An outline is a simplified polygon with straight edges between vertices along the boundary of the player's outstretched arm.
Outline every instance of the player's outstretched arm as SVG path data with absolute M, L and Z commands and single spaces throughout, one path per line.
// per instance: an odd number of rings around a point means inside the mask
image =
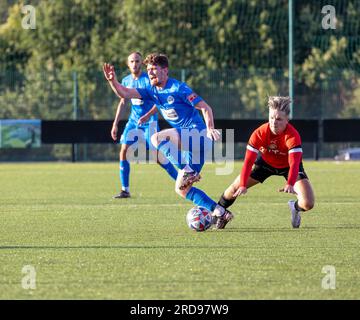
M 295 190 L 294 189 L 294 185 L 296 181 L 299 171 L 299 166 L 301 162 L 302 156 L 302 151 L 301 147 L 297 147 L 290 150 L 288 155 L 289 167 L 289 172 L 288 176 L 287 183 L 284 187 L 278 190 L 280 192 L 295 194 L 297 194 Z
M 104 63 L 103 68 L 104 75 L 105 77 L 112 89 L 119 98 L 131 99 L 132 98 L 140 98 L 141 100 L 141 96 L 136 89 L 132 88 L 125 88 L 127 87 L 121 85 L 117 80 L 114 68 L 114 66 L 110 64 L 106 63 Z
M 251 173 L 252 167 L 257 157 L 257 153 L 258 151 L 254 148 L 253 148 L 248 145 L 246 152 L 243 166 L 240 175 L 239 183 L 239 187 L 237 189 L 234 194 L 234 197 L 239 197 L 237 196 L 245 195 L 247 192 L 248 181 Z
M 201 111 L 203 115 L 207 129 L 207 136 L 212 140 L 216 141 L 220 139 L 221 135 L 219 131 L 214 128 L 214 122 L 213 113 L 211 107 L 204 101 L 200 101 L 200 102 L 196 104 L 195 108 Z

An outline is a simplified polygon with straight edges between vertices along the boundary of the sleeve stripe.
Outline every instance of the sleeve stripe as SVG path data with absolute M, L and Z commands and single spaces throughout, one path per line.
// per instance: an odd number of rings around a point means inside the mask
M 248 144 L 246 148 L 250 151 L 257 153 L 260 151 L 258 150 L 253 147 L 249 145 Z
M 288 152 L 288 153 L 301 152 L 302 154 L 302 151 L 303 153 L 302 148 L 292 148 L 294 149 L 290 149 Z

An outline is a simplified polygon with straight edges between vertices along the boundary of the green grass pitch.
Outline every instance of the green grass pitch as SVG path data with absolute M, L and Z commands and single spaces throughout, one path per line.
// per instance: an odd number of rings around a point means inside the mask
M 189 229 L 185 222 L 186 212 L 194 205 L 174 194 L 174 184 L 160 167 L 154 164 L 131 164 L 131 199 L 112 200 L 112 196 L 119 191 L 118 163 L 64 163 L 0 164 L 1 183 L 0 202 L 0 299 L 253 299 L 360 299 L 360 163 L 311 162 L 305 161 L 305 168 L 315 189 L 316 205 L 312 211 L 303 215 L 301 229 L 292 229 L 287 202 L 293 196 L 276 192 L 285 183 L 281 177 L 272 177 L 262 185 L 255 186 L 243 197 L 239 198 L 231 208 L 236 217 L 224 230 L 196 233 Z M 215 174 L 216 164 L 206 164 L 202 172 L 203 179 L 197 185 L 216 201 L 241 168 L 242 162 L 237 162 L 231 175 L 220 176 Z M 328 289 L 326 285 L 329 274 L 324 271 L 325 266 L 335 267 L 335 289 Z M 33 267 L 35 289 L 26 287 L 28 273 L 22 271 L 27 264 Z

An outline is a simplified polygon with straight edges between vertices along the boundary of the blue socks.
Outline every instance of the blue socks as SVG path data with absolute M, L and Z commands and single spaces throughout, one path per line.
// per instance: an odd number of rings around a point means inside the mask
M 126 160 L 122 161 L 120 161 L 120 172 L 119 172 L 121 184 L 122 186 L 122 190 L 129 192 L 129 181 L 130 169 L 130 165 L 128 161 Z
M 191 201 L 198 206 L 205 207 L 208 211 L 213 212 L 215 208 L 218 204 L 214 201 L 201 190 L 194 187 L 192 187 L 188 192 L 186 196 L 186 199 Z
M 159 163 L 159 164 L 169 175 L 172 179 L 176 181 L 178 173 L 174 166 L 173 166 L 171 162 L 169 162 L 166 164 Z
M 122 161 L 120 161 L 119 169 L 119 174 L 122 187 L 122 190 L 129 192 L 129 185 L 130 167 L 130 163 L 126 160 Z M 172 179 L 176 181 L 178 173 L 174 166 L 169 162 L 166 164 L 160 164 L 160 165 L 169 175 Z
M 157 148 L 159 151 L 163 153 L 165 157 L 169 160 L 172 165 L 178 167 L 179 169 L 183 169 L 187 163 L 183 152 L 179 149 L 174 146 L 168 141 L 167 142 L 166 140 L 161 142 Z M 171 147 L 169 146 L 172 146 L 174 150 L 173 151 Z
M 212 213 L 218 204 L 213 200 L 204 192 L 198 188 L 192 187 L 186 195 L 186 199 L 191 201 L 198 206 L 204 207 Z M 129 192 L 129 186 L 130 164 L 126 159 L 125 161 L 120 161 L 120 178 L 123 190 Z M 174 180 L 176 180 L 178 172 L 175 168 L 170 162 L 166 164 L 159 164 Z

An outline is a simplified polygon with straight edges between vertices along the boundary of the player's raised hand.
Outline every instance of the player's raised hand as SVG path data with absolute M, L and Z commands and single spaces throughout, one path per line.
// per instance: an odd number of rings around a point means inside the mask
M 212 128 L 213 129 L 207 129 L 207 137 L 212 140 L 214 141 L 218 141 L 219 140 L 221 136 L 220 132 L 216 129 Z
M 288 184 L 287 183 L 284 187 L 278 190 L 280 192 L 288 193 L 293 194 L 297 194 L 294 189 L 294 187 Z
M 233 195 L 233 197 L 237 197 L 241 195 L 245 195 L 247 192 L 247 188 L 244 186 L 242 186 L 238 188 Z
M 115 79 L 115 73 L 114 66 L 110 64 L 106 63 L 103 64 L 103 69 L 104 75 L 106 79 L 106 80 L 111 81 Z

